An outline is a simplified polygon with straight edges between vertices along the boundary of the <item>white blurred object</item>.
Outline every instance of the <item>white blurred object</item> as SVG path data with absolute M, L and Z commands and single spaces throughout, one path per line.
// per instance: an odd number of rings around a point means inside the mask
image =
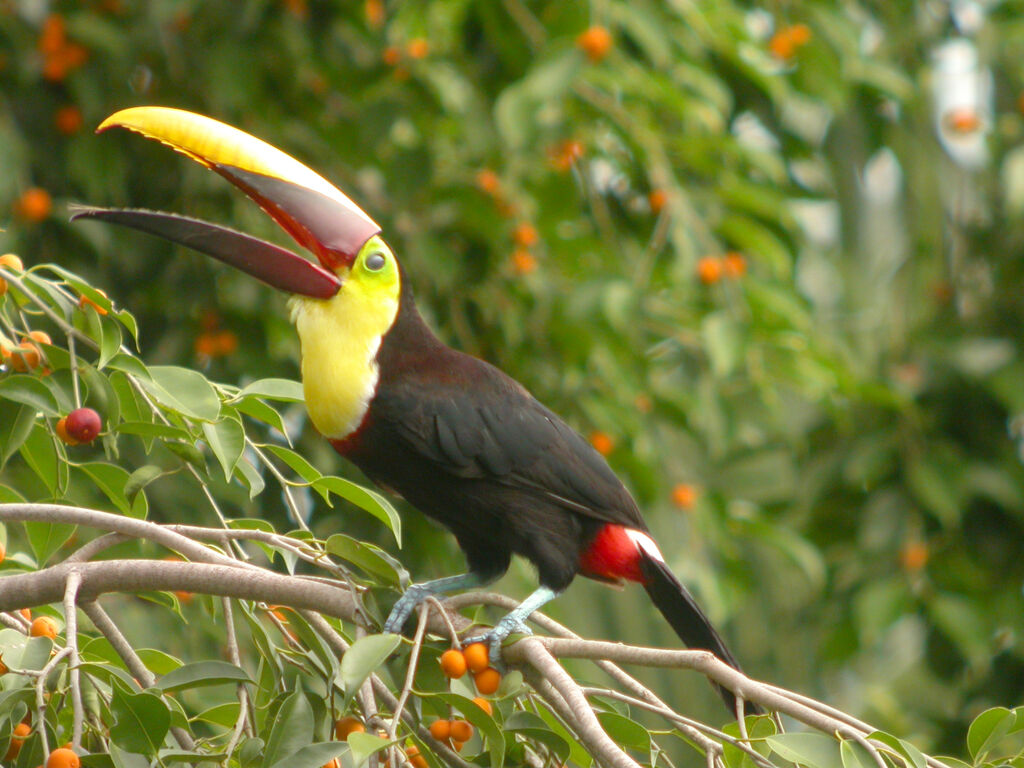
M 963 168 L 979 169 L 988 163 L 987 139 L 993 124 L 993 81 L 991 71 L 980 65 L 978 52 L 973 42 L 964 38 L 954 38 L 932 50 L 932 92 L 936 130 L 941 144 L 952 160 Z

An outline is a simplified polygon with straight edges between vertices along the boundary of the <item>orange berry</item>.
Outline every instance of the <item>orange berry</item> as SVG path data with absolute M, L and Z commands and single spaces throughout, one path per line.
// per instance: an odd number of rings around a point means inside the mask
M 423 59 L 429 54 L 429 44 L 427 40 L 423 38 L 414 38 L 408 42 L 406 49 L 408 56 L 413 59 Z
M 490 701 L 481 697 L 476 697 L 471 701 L 475 704 L 487 714 L 492 716 L 493 712 L 492 705 Z
M 444 741 L 450 738 L 452 725 L 451 720 L 439 719 L 436 720 L 430 725 L 429 730 L 432 736 L 439 741 Z
M 668 200 L 668 196 L 664 189 L 653 189 L 648 195 L 648 200 L 652 213 L 657 214 L 661 212 Z
M 40 364 L 42 359 L 40 349 L 32 342 L 27 340 L 22 342 L 11 352 L 10 359 L 11 366 L 15 371 L 24 372 L 37 368 Z
M 215 346 L 218 354 L 224 356 L 233 354 L 238 349 L 238 336 L 232 331 L 228 330 L 224 330 L 217 333 L 214 338 Z
M 513 251 L 511 258 L 512 266 L 515 273 L 520 275 L 524 275 L 532 273 L 537 270 L 537 260 L 530 251 L 524 248 L 518 248 Z
M 687 510 L 692 509 L 696 501 L 698 494 L 697 489 L 692 485 L 684 483 L 679 483 L 674 486 L 672 490 L 671 496 L 673 504 L 678 508 Z
M 194 350 L 197 356 L 202 357 L 211 358 L 217 356 L 219 346 L 213 333 L 203 333 L 196 337 L 194 344 Z
M 440 664 L 443 672 L 448 678 L 455 679 L 460 678 L 466 673 L 467 667 L 467 661 L 462 651 L 453 648 L 444 652 L 440 658 Z
M 27 620 L 31 620 L 32 616 L 30 608 L 22 608 L 19 612 L 23 617 L 23 618 Z
M 745 258 L 741 253 L 734 251 L 727 252 L 722 260 L 722 268 L 725 276 L 730 278 L 737 279 L 741 277 L 746 273 L 747 267 L 747 263 Z
M 382 26 L 385 20 L 385 8 L 382 0 L 366 0 L 364 7 L 364 11 L 368 25 L 374 28 L 378 28 Z
M 3 662 L 2 658 L 2 654 L 0 654 L 0 676 L 7 674 L 10 670 L 8 666 Z
M 949 110 L 943 117 L 943 121 L 945 125 L 950 131 L 960 134 L 970 134 L 976 132 L 981 126 L 981 120 L 980 116 L 976 110 L 970 107 L 960 107 Z
M 604 59 L 613 45 L 613 38 L 608 29 L 602 26 L 595 25 L 582 32 L 576 39 L 576 44 L 587 56 L 591 61 L 597 63 Z
M 697 274 L 700 281 L 706 285 L 714 284 L 720 280 L 722 276 L 723 268 L 722 260 L 716 256 L 707 256 L 701 258 L 697 264 Z
M 410 745 L 405 750 L 411 764 L 415 768 L 429 768 L 429 765 L 424 756 L 420 754 L 418 747 L 415 745 Z
M 352 733 L 364 733 L 366 730 L 365 726 L 359 718 L 352 716 L 346 716 L 337 720 L 334 725 L 335 740 L 346 741 Z
M 18 214 L 27 221 L 36 222 L 44 220 L 50 215 L 52 208 L 52 200 L 50 195 L 46 190 L 39 187 L 32 187 L 25 191 L 18 200 L 15 207 Z
M 64 747 L 52 750 L 46 762 L 46 768 L 80 768 L 81 764 L 79 756 L 71 749 Z
M 332 758 L 329 762 L 325 763 L 321 768 L 341 768 L 341 764 L 338 757 Z
M 812 35 L 809 26 L 803 23 L 799 23 L 789 27 L 789 34 L 790 38 L 795 45 L 800 46 L 806 45 L 810 40 Z
M 593 448 L 599 453 L 604 456 L 608 456 L 614 449 L 614 440 L 610 435 L 602 431 L 595 431 L 590 434 L 590 442 Z
M 37 330 L 33 330 L 28 333 L 26 338 L 44 344 L 52 345 L 52 338 L 45 332 Z
M 14 727 L 9 747 L 4 759 L 7 760 L 15 760 L 20 752 L 26 738 L 31 734 L 31 727 L 25 723 L 19 723 Z
M 477 186 L 486 193 L 492 196 L 496 196 L 500 194 L 501 188 L 501 182 L 497 173 L 489 168 L 484 168 L 477 173 L 476 180 Z
M 3 268 L 9 271 L 14 271 L 19 272 L 24 271 L 24 266 L 21 258 L 13 253 L 7 253 L 0 256 L 0 268 Z
M 467 669 L 475 674 L 489 668 L 489 650 L 486 644 L 478 642 L 466 646 L 463 651 Z
M 4 278 L 0 278 L 0 296 L 3 296 L 7 292 L 8 288 L 8 283 Z
M 548 151 L 549 161 L 555 169 L 561 172 L 565 172 L 571 169 L 574 164 L 584 154 L 584 147 L 582 143 L 576 140 L 566 140 Z
M 780 28 L 770 39 L 768 45 L 769 50 L 776 58 L 787 61 L 793 58 L 799 48 L 807 44 L 811 38 L 811 29 L 805 24 L 798 24 Z
M 393 67 L 398 65 L 401 60 L 401 52 L 396 46 L 390 46 L 385 48 L 382 55 L 384 63 Z
M 50 14 L 44 21 L 37 44 L 38 50 L 44 54 L 54 54 L 65 44 L 66 38 L 65 26 L 63 17 L 58 14 Z
M 80 131 L 83 125 L 84 121 L 81 110 L 76 106 L 72 105 L 68 105 L 58 109 L 54 116 L 54 122 L 55 126 L 59 132 L 65 135 L 72 135 Z
M 485 695 L 489 695 L 495 693 L 498 689 L 501 680 L 501 676 L 498 670 L 490 667 L 474 675 L 474 681 L 478 692 Z
M 516 227 L 513 233 L 513 238 L 516 244 L 525 248 L 529 248 L 538 242 L 539 235 L 535 227 L 528 222 L 521 222 Z
M 900 562 L 903 569 L 909 572 L 917 572 L 924 568 L 929 558 L 929 552 L 926 544 L 918 540 L 913 540 L 905 543 L 900 552 Z
M 66 425 L 67 417 L 62 417 L 57 422 L 55 426 L 55 431 L 59 439 L 66 444 L 71 446 L 78 445 L 79 442 L 68 434 Z
M 58 626 L 55 620 L 47 616 L 41 616 L 32 621 L 30 628 L 30 636 L 35 637 L 48 637 L 52 639 L 56 639 L 58 632 Z
M 194 594 L 191 592 L 183 590 L 174 590 L 173 593 L 181 604 L 187 605 L 191 603 L 194 598 Z
M 453 741 L 462 742 L 468 741 L 472 738 L 474 731 L 473 727 L 467 720 L 457 720 L 450 723 L 450 737 Z

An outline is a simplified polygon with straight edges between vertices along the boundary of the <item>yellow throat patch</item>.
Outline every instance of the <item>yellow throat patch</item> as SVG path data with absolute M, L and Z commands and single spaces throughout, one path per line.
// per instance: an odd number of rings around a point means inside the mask
M 400 277 L 394 255 L 380 237 L 375 236 L 364 245 L 350 269 L 337 271 L 343 282 L 336 296 L 325 300 L 296 296 L 291 299 L 292 318 L 300 337 L 302 361 L 301 368 L 306 406 L 313 424 L 321 434 L 330 439 L 341 439 L 352 433 L 360 424 L 374 395 L 379 376 L 376 355 L 383 337 L 392 326 L 399 308 Z

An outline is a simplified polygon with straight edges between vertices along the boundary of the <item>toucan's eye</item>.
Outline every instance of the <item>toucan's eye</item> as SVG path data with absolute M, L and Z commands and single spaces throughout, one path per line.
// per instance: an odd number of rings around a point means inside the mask
M 367 270 L 375 272 L 380 270 L 386 265 L 386 259 L 383 253 L 379 252 L 373 252 L 366 257 L 364 263 Z

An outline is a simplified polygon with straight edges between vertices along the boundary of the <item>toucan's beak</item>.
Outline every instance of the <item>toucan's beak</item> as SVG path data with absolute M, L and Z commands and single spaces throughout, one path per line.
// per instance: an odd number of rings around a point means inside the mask
M 159 107 L 138 107 L 119 111 L 100 124 L 97 133 L 119 126 L 160 141 L 224 176 L 251 197 L 301 245 L 316 254 L 320 265 L 270 243 L 215 224 L 172 214 L 142 210 L 75 207 L 72 219 L 92 218 L 136 228 L 194 248 L 251 274 L 274 287 L 294 293 L 321 298 L 333 296 L 342 284 L 334 270 L 351 265 L 362 246 L 381 228 L 336 187 L 289 155 L 246 133 L 212 119 L 186 111 Z

